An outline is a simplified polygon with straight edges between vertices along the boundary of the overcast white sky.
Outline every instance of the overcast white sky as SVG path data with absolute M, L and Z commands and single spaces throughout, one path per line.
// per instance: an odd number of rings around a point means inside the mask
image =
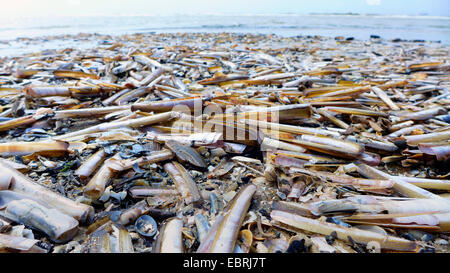
M 158 14 L 167 15 L 177 13 L 201 14 L 218 13 L 244 14 L 267 13 L 335 13 L 344 13 L 348 12 L 361 13 L 394 14 L 403 14 L 412 15 L 425 14 L 439 16 L 450 16 L 450 0 L 0 0 L 2 16 L 15 17 L 34 17 L 94 15 L 151 15 Z

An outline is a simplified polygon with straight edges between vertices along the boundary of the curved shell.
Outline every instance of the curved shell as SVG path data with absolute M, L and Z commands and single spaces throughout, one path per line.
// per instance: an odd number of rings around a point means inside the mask
M 78 221 L 71 217 L 62 213 L 55 209 L 49 209 L 30 199 L 23 199 L 21 200 L 15 200 L 8 203 L 5 212 L 5 217 L 14 221 L 37 229 L 49 235 L 52 240 L 59 243 L 68 241 L 74 237 L 78 231 Z

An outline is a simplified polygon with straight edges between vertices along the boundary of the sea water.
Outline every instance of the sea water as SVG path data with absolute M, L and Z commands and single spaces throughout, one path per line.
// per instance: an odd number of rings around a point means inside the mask
M 450 44 L 450 17 L 428 16 L 376 15 L 342 14 L 249 14 L 233 15 L 211 14 L 199 15 L 183 14 L 167 16 L 99 16 L 62 17 L 32 18 L 0 18 L 0 56 L 29 52 L 51 48 L 65 47 L 72 41 L 59 41 L 49 40 L 38 46 L 27 46 L 16 39 L 25 38 L 82 33 L 117 34 L 150 33 L 205 32 L 227 32 L 273 34 L 284 36 L 317 35 L 332 37 L 342 36 L 365 40 L 369 39 L 371 35 L 378 35 L 385 39 L 392 39 L 397 38 L 411 40 L 439 41 L 443 44 Z

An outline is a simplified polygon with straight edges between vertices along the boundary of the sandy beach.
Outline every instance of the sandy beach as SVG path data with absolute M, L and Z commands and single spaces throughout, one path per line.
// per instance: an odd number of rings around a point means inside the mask
M 129 252 L 184 252 L 275 253 L 322 252 L 345 253 L 368 252 L 448 252 L 450 224 L 449 127 L 450 46 L 444 43 L 413 39 L 387 39 L 374 35 L 366 40 L 348 36 L 329 37 L 301 35 L 293 37 L 264 34 L 222 33 L 177 33 L 109 35 L 93 34 L 62 35 L 17 39 L 29 51 L 0 57 L 0 172 L 0 252 L 104 253 Z

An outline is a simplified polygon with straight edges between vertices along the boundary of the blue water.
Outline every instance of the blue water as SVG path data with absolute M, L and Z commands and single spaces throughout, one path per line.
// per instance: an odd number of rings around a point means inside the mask
M 276 34 L 282 36 L 317 35 L 333 37 L 338 36 L 353 37 L 357 39 L 369 39 L 370 35 L 374 34 L 386 39 L 398 38 L 412 40 L 440 41 L 445 44 L 450 44 L 450 17 L 412 16 L 345 15 L 307 15 L 285 14 L 269 15 L 192 15 L 152 16 L 78 17 L 26 18 L 14 19 L 0 18 L 0 45 L 0 55 L 11 51 L 17 44 L 8 42 L 21 37 L 36 37 L 67 34 L 89 33 L 112 34 L 125 34 L 155 32 L 157 33 L 172 32 L 226 32 Z M 27 51 L 25 47 L 20 51 Z

